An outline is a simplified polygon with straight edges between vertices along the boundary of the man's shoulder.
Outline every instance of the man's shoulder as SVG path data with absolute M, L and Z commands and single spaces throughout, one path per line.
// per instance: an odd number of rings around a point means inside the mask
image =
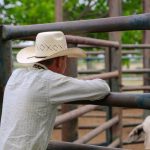
M 67 76 L 54 72 L 50 70 L 46 70 L 44 71 L 43 72 L 43 78 L 54 80 L 57 79 L 66 78 Z

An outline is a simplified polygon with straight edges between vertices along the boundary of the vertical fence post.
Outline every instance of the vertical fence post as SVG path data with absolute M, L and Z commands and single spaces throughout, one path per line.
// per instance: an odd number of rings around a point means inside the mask
M 71 142 L 74 141 L 78 138 L 78 118 L 76 118 L 68 122 L 62 124 L 62 140 L 65 141 Z M 65 74 L 68 76 L 75 77 L 77 77 L 77 59 L 75 58 L 68 58 L 67 63 L 67 69 Z M 72 104 L 63 104 L 62 107 L 62 113 L 65 113 L 72 110 L 77 108 L 77 106 Z M 69 47 L 75 46 L 74 47 L 77 45 L 73 45 L 69 44 Z
M 56 22 L 60 22 L 63 21 L 63 0 L 55 0 L 55 18 Z
M 118 146 L 121 146 L 122 127 L 122 112 L 121 108 L 113 107 L 110 106 L 108 109 L 107 115 L 107 119 L 109 119 L 113 117 L 114 116 L 118 115 L 119 117 L 119 122 L 112 127 L 112 128 L 107 131 L 107 138 L 109 144 L 117 138 L 121 139 L 120 140 L 120 145 Z M 120 73 L 121 67 L 121 48 L 119 47 L 118 49 L 111 47 L 107 50 L 106 55 L 106 59 L 109 61 L 105 64 L 108 65 L 105 67 L 109 70 L 107 71 L 112 71 L 119 70 Z M 109 15 L 110 17 L 117 16 L 121 15 L 121 1 L 119 0 L 109 0 Z M 111 90 L 115 92 L 120 91 L 120 85 L 121 79 L 120 81 L 120 76 L 119 74 L 119 78 L 114 78 L 109 80 L 109 82 Z M 119 41 L 120 43 L 121 35 L 120 37 L 120 32 L 112 32 L 110 33 L 109 34 L 109 38 L 110 40 Z
M 146 68 L 150 68 L 150 50 L 148 49 L 144 49 L 143 52 L 143 67 Z M 149 44 L 150 42 L 150 31 L 148 30 L 144 30 L 143 41 L 144 44 Z M 144 0 L 143 3 L 143 4 L 144 13 L 146 13 L 150 12 L 150 1 L 148 0 Z M 143 75 L 144 77 L 144 85 L 150 85 L 150 73 L 147 73 Z M 144 118 L 149 115 L 150 115 L 150 110 L 144 110 L 144 114 L 143 116 Z M 146 91 L 146 90 L 143 92 L 148 92 L 150 91 Z
M 0 26 L 0 115 L 1 117 L 2 106 L 3 100 L 3 96 L 4 88 L 9 77 L 11 73 L 12 69 L 12 61 L 11 46 L 11 41 L 9 41 L 3 40 L 2 36 L 3 32 L 3 26 Z
M 78 119 L 76 119 L 78 118 L 74 119 L 68 122 L 62 124 L 62 140 L 65 141 L 71 142 L 77 139 L 78 135 Z M 67 69 L 65 73 L 67 76 L 76 77 L 77 77 L 77 60 L 72 58 L 68 58 L 67 63 Z M 55 12 L 56 20 L 57 22 L 61 22 L 63 19 L 63 0 L 56 0 L 55 3 L 55 8 L 56 8 Z M 77 106 L 72 104 L 63 104 L 61 105 L 62 109 L 62 113 L 65 113 L 72 110 L 77 108 Z M 69 47 L 73 46 L 75 45 L 68 44 Z

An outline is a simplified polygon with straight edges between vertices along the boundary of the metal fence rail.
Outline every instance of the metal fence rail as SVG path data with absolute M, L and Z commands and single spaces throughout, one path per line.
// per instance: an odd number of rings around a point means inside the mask
M 117 116 L 115 117 L 114 117 L 106 122 L 102 124 L 96 128 L 89 132 L 87 134 L 73 142 L 73 143 L 80 144 L 86 143 L 99 134 L 107 129 L 111 127 L 119 121 L 119 117 Z
M 135 30 L 146 30 L 150 29 L 150 13 L 146 13 L 144 14 L 128 16 L 113 17 L 97 19 L 85 20 L 69 21 L 65 22 L 51 23 L 46 24 L 30 25 L 21 26 L 3 25 L 2 27 L 3 29 L 2 38 L 6 40 L 34 36 L 38 33 L 40 32 L 51 31 L 55 31 L 60 30 L 64 32 L 65 34 L 69 33 L 70 34 L 76 33 L 81 34 L 79 33 L 100 32 L 109 32 L 116 31 Z
M 107 96 L 107 97 L 102 100 L 90 101 L 91 100 L 83 101 L 69 102 L 72 104 L 88 104 L 99 105 L 119 107 L 137 108 L 146 109 L 150 109 L 150 95 L 149 93 L 139 94 L 119 93 L 113 93 L 112 91 L 112 93 Z
M 95 78 L 100 78 L 104 80 L 112 78 L 117 78 L 119 75 L 119 71 L 111 71 L 113 72 L 108 72 L 97 75 L 93 75 L 84 77 L 79 78 L 81 79 L 88 80 L 97 79 Z
M 64 22 L 44 24 L 32 25 L 22 26 L 2 25 L 0 28 L 1 32 L 0 43 L 0 50 L 1 54 L 0 57 L 1 65 L 3 69 L 1 69 L 0 87 L 1 91 L 0 90 L 1 101 L 2 103 L 3 90 L 6 82 L 11 72 L 11 39 L 28 38 L 34 38 L 37 33 L 47 31 L 53 31 L 60 30 L 67 34 L 75 34 L 95 32 L 103 32 L 133 30 L 146 30 L 150 29 L 150 13 L 146 13 L 148 14 L 143 14 L 139 15 L 115 17 L 96 19 Z M 112 93 L 102 100 L 92 101 L 82 101 L 72 102 L 69 104 L 89 104 L 100 105 L 111 106 L 137 108 L 150 109 L 150 94 L 130 94 Z M 111 49 L 111 52 L 115 50 L 116 51 L 119 46 L 120 51 L 120 46 L 117 41 L 115 44 L 114 42 L 110 44 L 110 43 L 102 41 L 89 38 L 83 38 L 76 36 L 68 36 L 68 41 L 78 44 L 93 44 L 97 45 L 101 44 L 109 47 L 115 47 L 115 49 Z M 51 142 L 48 148 L 52 150 L 55 149 L 59 150 L 66 149 L 81 149 L 79 150 L 85 149 L 96 150 L 105 149 L 109 148 L 97 147 L 95 146 L 81 145 L 66 143 Z M 118 62 L 112 57 L 115 63 L 111 66 L 112 68 L 108 71 L 114 71 L 115 73 L 116 74 L 111 74 L 112 72 L 108 75 L 102 76 L 105 78 L 115 77 L 118 79 L 120 72 L 115 72 L 114 67 L 118 68 Z M 116 139 L 111 145 L 111 147 L 115 146 L 121 142 Z M 97 133 L 97 129 L 90 131 Z M 109 57 L 110 56 L 115 53 L 109 53 Z M 66 118 L 65 119 L 56 124 L 62 123 Z M 95 78 L 97 76 L 92 76 L 91 79 Z M 110 58 L 109 63 L 113 63 Z M 98 132 L 103 131 L 105 127 L 99 131 Z M 118 82 L 114 82 L 114 86 Z M 98 106 L 92 106 L 96 108 Z M 110 119 L 107 123 L 111 121 Z M 69 118 L 71 118 L 68 114 Z
M 99 146 L 87 145 L 79 144 L 75 144 L 67 142 L 61 142 L 51 141 L 48 146 L 47 150 L 124 150 L 120 148 L 110 148 Z
M 84 44 L 98 46 L 113 47 L 114 47 L 118 48 L 120 44 L 118 43 L 120 42 L 107 40 L 96 39 L 87 37 L 75 36 L 70 35 L 66 35 L 66 38 L 67 42 L 75 44 Z
M 58 116 L 55 121 L 55 126 L 57 126 L 67 121 L 71 120 L 80 116 L 84 114 L 93 110 L 94 110 L 100 106 L 92 105 L 85 105 L 87 106 L 83 106 L 68 112 Z

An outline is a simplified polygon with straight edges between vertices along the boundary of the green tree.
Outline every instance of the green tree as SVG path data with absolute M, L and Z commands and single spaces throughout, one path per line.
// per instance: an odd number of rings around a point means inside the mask
M 122 11 L 123 16 L 125 16 L 137 14 L 141 14 L 143 11 L 142 5 L 142 1 L 140 0 L 123 0 Z M 132 30 L 134 31 L 126 31 L 122 33 L 122 43 L 133 43 L 133 44 L 137 43 L 141 43 L 142 41 L 142 34 L 143 34 L 141 30 L 135 30 L 137 31 Z
M 36 24 L 41 23 L 54 22 L 54 0 L 44 0 L 40 1 L 34 0 L 4 0 L 4 4 L 5 5 L 1 6 L 1 11 L 3 15 L 4 16 L 0 18 L 1 23 L 8 24 L 23 24 L 21 25 L 30 24 Z
M 75 20 L 81 20 L 90 19 L 103 18 L 108 17 L 108 9 L 109 9 L 107 0 L 70 0 L 64 0 L 63 12 L 64 16 L 63 15 L 64 20 L 70 20 L 68 21 Z M 96 38 L 107 39 L 108 39 L 108 33 L 100 32 L 102 33 L 90 33 L 83 36 L 88 36 Z

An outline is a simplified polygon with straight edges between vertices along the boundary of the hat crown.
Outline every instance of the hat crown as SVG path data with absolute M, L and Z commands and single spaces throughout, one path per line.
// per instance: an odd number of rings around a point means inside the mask
M 55 31 L 53 32 L 43 32 L 38 34 L 36 38 L 35 45 L 35 55 L 38 57 L 43 57 L 55 54 L 56 53 L 62 51 L 67 50 L 67 45 L 65 35 L 64 36 L 63 32 L 59 31 Z

